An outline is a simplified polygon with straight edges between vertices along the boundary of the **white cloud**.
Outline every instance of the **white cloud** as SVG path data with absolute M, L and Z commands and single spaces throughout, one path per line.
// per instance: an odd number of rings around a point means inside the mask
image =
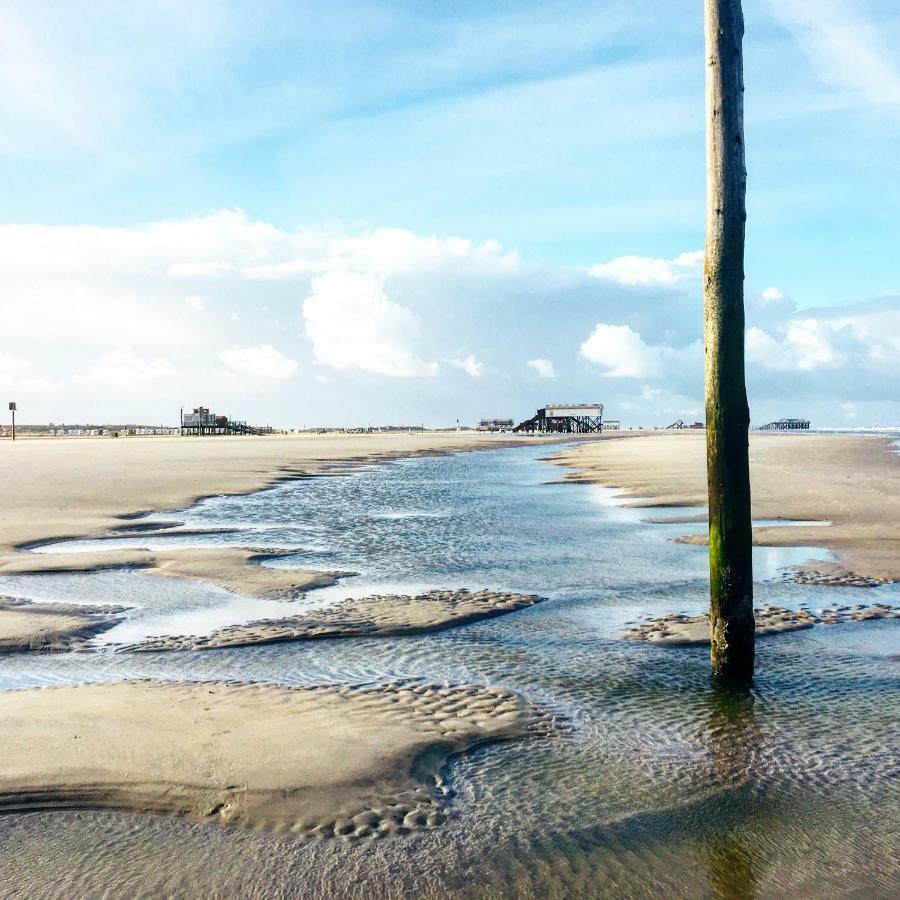
M 0 354 L 0 387 L 7 387 L 15 389 L 42 389 L 54 386 L 52 381 L 35 375 L 31 362 L 16 356 L 7 354 Z M 15 397 L 11 397 L 7 400 L 15 400 Z
M 784 359 L 780 345 L 773 337 L 764 330 L 755 326 L 749 328 L 746 333 L 746 357 L 748 362 L 775 367 L 780 359 Z
M 14 385 L 30 373 L 30 365 L 24 360 L 17 357 L 5 354 L 0 354 L 0 386 Z
M 484 367 L 484 363 L 479 360 L 473 355 L 470 354 L 464 358 L 458 358 L 450 360 L 450 364 L 463 370 L 467 374 L 472 377 L 480 377 L 483 373 Z
M 314 360 L 337 370 L 356 368 L 379 374 L 406 377 L 435 375 L 438 371 L 438 364 L 421 359 L 416 350 L 420 329 L 418 320 L 410 310 L 389 300 L 376 276 L 336 271 L 317 277 L 313 282 L 311 295 L 303 302 L 303 314 L 307 335 L 312 342 Z
M 118 389 L 128 389 L 174 376 L 176 371 L 173 365 L 166 359 L 160 357 L 146 359 L 138 355 L 129 347 L 122 347 L 106 354 L 95 361 L 86 372 L 78 373 L 72 377 L 73 383 L 85 385 L 100 385 Z
M 866 103 L 879 106 L 900 104 L 900 73 L 894 60 L 893 48 L 884 39 L 876 22 L 867 20 L 861 12 L 859 3 L 850 3 L 845 0 L 770 0 L 776 16 L 794 35 L 817 69 L 820 77 L 824 82 L 860 98 Z
M 836 329 L 829 323 L 812 318 L 793 320 L 788 327 L 786 340 L 794 355 L 796 368 L 802 371 L 835 364 L 842 358 L 832 345 L 831 337 Z
M 127 228 L 0 226 L 0 281 L 3 285 L 3 351 L 40 363 L 41 373 L 7 365 L 0 377 L 15 385 L 16 398 L 47 417 L 100 418 L 101 405 L 112 416 L 138 415 L 131 387 L 168 378 L 186 401 L 200 393 L 211 402 L 234 404 L 239 378 L 222 379 L 219 354 L 255 372 L 281 373 L 312 358 L 323 377 L 338 369 L 410 377 L 435 375 L 449 348 L 480 348 L 489 334 L 491 363 L 498 371 L 543 374 L 578 351 L 605 376 L 602 400 L 613 409 L 634 403 L 634 422 L 661 420 L 669 409 L 688 410 L 702 397 L 702 355 L 699 292 L 702 254 L 694 251 L 665 261 L 623 256 L 607 277 L 594 277 L 585 270 L 520 262 L 495 244 L 355 227 L 285 231 L 232 210 L 197 218 Z M 754 399 L 803 397 L 808 414 L 855 401 L 863 417 L 888 410 L 896 408 L 896 362 L 900 355 L 900 302 L 895 298 L 801 312 L 777 287 L 747 294 L 749 379 Z M 430 390 L 398 380 L 388 393 L 378 379 L 358 378 L 356 394 L 341 397 L 348 417 L 397 416 L 414 409 L 446 417 L 459 405 L 450 387 Z M 272 375 L 265 395 L 252 400 L 273 419 L 292 401 L 289 378 Z M 280 346 L 301 302 L 306 341 L 285 360 L 260 354 L 260 348 Z M 507 402 L 530 408 L 529 378 L 509 378 Z M 153 417 L 167 414 L 162 390 L 146 390 L 140 408 Z M 485 373 L 482 360 L 465 352 L 454 363 L 464 371 Z M 579 383 L 553 371 L 563 390 L 580 393 Z M 499 402 L 499 382 L 484 387 L 486 401 Z M 643 381 L 665 393 L 639 395 Z M 83 385 L 107 384 L 110 390 L 87 392 Z M 51 403 L 41 385 L 56 385 Z M 104 361 L 88 368 L 85 359 Z
M 900 310 L 890 300 L 853 307 L 819 309 L 802 316 L 798 315 L 785 319 L 773 319 L 766 329 L 754 326 L 747 331 L 747 359 L 764 368 L 780 371 L 810 372 L 825 369 L 840 371 L 846 367 L 845 377 L 851 381 L 867 367 L 892 371 L 900 357 Z
M 528 361 L 527 365 L 536 371 L 538 375 L 544 378 L 553 378 L 555 375 L 554 366 L 551 360 L 542 358 L 537 358 Z
M 184 343 L 190 336 L 178 330 L 169 315 L 148 302 L 137 284 L 126 289 L 114 289 L 99 279 L 91 283 L 91 275 L 76 281 L 64 277 L 50 278 L 41 274 L 34 276 L 5 273 L 0 263 L 0 275 L 4 283 L 3 324 L 4 337 L 32 340 L 44 343 L 97 343 L 126 342 L 138 344 Z
M 207 301 L 205 297 L 198 295 L 191 295 L 186 297 L 184 301 L 187 306 L 196 311 L 201 311 L 205 309 Z
M 681 254 L 673 260 L 635 256 L 618 257 L 607 263 L 594 265 L 589 270 L 590 275 L 626 285 L 657 286 L 673 286 L 684 280 L 697 277 L 702 270 L 704 258 L 704 250 L 698 250 Z
M 834 336 L 840 328 L 833 323 L 812 318 L 791 320 L 787 325 L 783 338 L 778 340 L 759 327 L 751 327 L 747 333 L 747 356 L 749 361 L 770 369 L 783 370 L 810 371 L 824 367 L 832 367 L 843 361 L 843 357 L 833 345 Z
M 580 346 L 580 356 L 600 366 L 605 376 L 613 378 L 651 378 L 660 372 L 660 351 L 644 342 L 639 334 L 626 325 L 613 325 L 598 323 L 591 335 Z
M 223 350 L 219 354 L 219 358 L 224 365 L 235 372 L 253 377 L 277 379 L 286 379 L 292 376 L 298 369 L 297 362 L 288 358 L 269 344 L 240 348 L 236 346 Z

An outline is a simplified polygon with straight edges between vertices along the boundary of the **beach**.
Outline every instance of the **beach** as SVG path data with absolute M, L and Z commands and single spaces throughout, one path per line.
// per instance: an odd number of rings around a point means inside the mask
M 178 437 L 71 439 L 38 439 L 0 443 L 0 477 L 5 487 L 0 523 L 0 573 L 85 572 L 114 568 L 136 567 L 167 576 L 206 581 L 251 596 L 291 597 L 302 590 L 334 583 L 336 574 L 259 568 L 260 555 L 251 548 L 222 548 L 149 553 L 142 549 L 40 555 L 20 552 L 42 543 L 73 538 L 135 533 L 134 520 L 148 513 L 183 508 L 206 496 L 250 493 L 291 480 L 339 473 L 353 467 L 393 459 L 510 445 L 511 438 L 500 434 L 447 432 L 415 434 Z
M 389 684 L 367 691 L 286 691 L 236 688 L 223 684 L 187 687 L 124 683 L 0 694 L 0 722 L 17 735 L 8 745 L 0 808 L 16 809 L 81 806 L 141 809 L 280 830 L 344 833 L 343 822 L 358 817 L 347 832 L 357 836 L 442 820 L 434 782 L 447 757 L 473 746 L 523 735 L 531 719 L 513 695 L 484 693 L 480 688 L 429 689 Z M 290 600 L 305 591 L 334 584 L 341 574 L 258 565 L 279 555 L 240 547 L 170 550 L 116 549 L 77 553 L 34 553 L 28 551 L 50 540 L 143 533 L 131 523 L 143 514 L 186 507 L 207 495 L 247 494 L 293 480 L 334 475 L 353 467 L 396 459 L 506 446 L 512 441 L 496 435 L 447 433 L 434 435 L 172 438 L 116 440 L 30 440 L 0 445 L 0 476 L 8 487 L 0 525 L 0 575 L 84 574 L 120 568 L 207 583 L 250 597 Z M 215 633 L 198 646 L 207 649 L 316 637 L 430 632 L 528 607 L 539 598 L 463 591 L 417 597 L 390 597 L 348 602 L 311 619 L 285 614 L 284 618 Z M 83 650 L 85 639 L 113 625 L 116 610 L 10 600 L 0 600 L 0 652 Z M 181 649 L 198 645 L 182 636 L 135 649 Z M 239 726 L 253 736 L 243 749 L 229 739 L 227 753 L 221 737 Z M 177 749 L 152 743 L 153 735 L 174 735 L 187 742 Z M 78 760 L 94 760 L 103 747 L 109 765 L 84 769 Z M 387 790 L 393 797 L 385 814 L 370 809 Z M 228 762 L 215 778 L 205 777 L 211 759 Z M 407 808 L 393 795 L 407 791 L 419 799 Z M 216 720 L 204 729 L 204 711 Z M 32 747 L 48 748 L 41 756 L 27 751 Z M 99 721 L 88 711 L 100 708 L 104 713 Z M 279 767 L 289 747 L 290 766 Z M 349 756 L 336 748 L 355 748 Z
M 512 694 L 476 688 L 394 684 L 355 689 L 330 687 L 301 688 L 213 683 L 176 684 L 119 682 L 0 693 L 0 720 L 13 738 L 3 743 L 0 810 L 87 807 L 138 810 L 305 835 L 359 838 L 433 827 L 442 821 L 439 774 L 448 757 L 484 742 L 513 739 L 539 723 L 539 718 Z
M 482 436 L 372 438 L 316 438 L 147 439 L 125 452 L 113 440 L 21 441 L 15 461 L 44 445 L 14 503 L 27 512 L 22 530 L 4 508 L 4 568 L 0 575 L 10 633 L 32 615 L 30 637 L 0 646 L 0 724 L 11 737 L 4 749 L 0 833 L 6 861 L 0 872 L 64 897 L 76 879 L 83 896 L 99 896 L 114 877 L 132 896 L 252 894 L 357 895 L 564 896 L 645 893 L 657 886 L 679 897 L 728 874 L 733 856 L 748 860 L 760 895 L 819 894 L 846 888 L 874 897 L 890 894 L 892 826 L 871 837 L 863 853 L 846 858 L 846 829 L 897 812 L 892 789 L 897 621 L 852 607 L 897 600 L 895 586 L 841 587 L 781 578 L 784 559 L 760 541 L 757 598 L 761 609 L 757 687 L 746 707 L 710 691 L 702 615 L 707 603 L 705 548 L 675 539 L 703 513 L 702 435 L 625 434 L 559 448 L 550 442 Z M 820 447 L 817 517 L 851 535 L 864 511 L 843 510 L 842 483 L 868 471 L 872 491 L 894 471 L 879 439 L 786 435 L 762 455 L 765 471 L 779 472 L 808 440 Z M 832 525 L 761 528 L 814 556 Z M 226 607 L 235 618 L 208 629 L 193 599 Z M 802 509 L 775 501 L 758 516 L 805 519 Z M 871 504 L 882 520 L 861 523 L 886 543 L 891 510 Z M 139 485 L 120 502 L 104 481 L 107 469 L 118 483 Z M 834 545 L 842 569 L 875 577 Z M 40 546 L 68 535 L 88 539 L 84 547 Z M 838 603 L 848 608 L 833 615 L 800 611 Z M 831 875 L 812 884 L 802 860 Z M 54 869 L 62 855 L 70 861 L 71 880 Z M 6 475 L 13 471 L 8 445 L 0 445 Z M 734 851 L 716 841 L 733 833 Z M 801 567 L 811 574 L 821 555 Z
M 286 480 L 327 473 L 350 466 L 403 457 L 509 445 L 511 435 L 468 432 L 440 432 L 434 433 L 269 435 L 265 436 L 82 438 L 42 438 L 0 442 L 0 477 L 4 485 L 3 509 L 0 518 L 0 553 L 8 554 L 21 545 L 61 538 L 104 533 L 148 512 L 183 508 L 203 496 L 250 493 Z
M 859 579 L 883 582 L 900 580 L 900 458 L 889 438 L 874 436 L 802 434 L 751 434 L 749 439 L 753 518 L 757 520 L 795 520 L 790 528 L 761 524 L 754 525 L 754 543 L 765 546 L 824 546 L 837 553 L 837 564 L 818 562 L 800 567 L 799 576 L 838 584 Z M 639 437 L 586 444 L 556 455 L 553 462 L 576 469 L 565 478 L 621 489 L 621 502 L 637 507 L 706 507 L 705 444 L 704 432 L 643 432 Z M 705 511 L 685 518 L 685 521 L 705 521 Z M 704 536 L 690 536 L 686 541 L 704 542 Z

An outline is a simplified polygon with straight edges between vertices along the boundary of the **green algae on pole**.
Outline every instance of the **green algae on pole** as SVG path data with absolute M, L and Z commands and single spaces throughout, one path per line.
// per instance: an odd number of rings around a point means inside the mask
M 755 655 L 752 586 L 752 541 L 748 448 L 749 415 L 744 372 L 744 308 L 743 304 L 746 174 L 744 148 L 742 43 L 744 26 L 740 0 L 705 0 L 707 153 L 707 207 L 704 290 L 707 469 L 709 507 L 710 611 L 711 664 L 714 678 L 721 682 L 746 683 L 752 679 Z

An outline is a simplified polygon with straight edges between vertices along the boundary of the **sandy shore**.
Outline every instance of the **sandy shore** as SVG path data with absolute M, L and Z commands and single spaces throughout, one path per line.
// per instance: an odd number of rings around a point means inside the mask
M 162 636 L 120 649 L 134 651 L 202 650 L 280 642 L 332 638 L 405 636 L 434 632 L 494 617 L 531 606 L 543 599 L 533 595 L 502 593 L 487 591 L 471 592 L 461 589 L 453 591 L 433 591 L 419 595 L 384 595 L 361 598 L 349 598 L 329 608 L 296 616 L 265 620 L 222 628 L 205 637 L 181 636 Z
M 59 603 L 41 603 L 4 597 L 0 597 L 0 652 L 43 651 L 60 651 L 77 649 L 86 645 L 88 640 L 95 635 L 110 628 L 119 621 L 118 613 L 125 611 L 123 607 L 88 607 Z
M 527 440 L 502 435 L 450 432 L 433 434 L 317 435 L 251 437 L 46 439 L 0 442 L 0 480 L 4 485 L 4 500 L 0 514 L 0 574 L 91 571 L 132 566 L 165 575 L 207 581 L 250 596 L 292 596 L 302 590 L 333 583 L 341 573 L 282 571 L 259 566 L 262 557 L 251 548 L 216 550 L 115 550 L 84 553 L 27 553 L 29 547 L 58 539 L 111 536 L 134 532 L 137 518 L 149 512 L 178 510 L 205 496 L 249 493 L 288 480 L 339 472 L 350 466 L 403 457 L 506 446 Z
M 402 457 L 504 446 L 525 441 L 502 435 L 448 432 L 431 434 L 315 435 L 245 437 L 173 437 L 70 439 L 40 439 L 0 442 L 0 480 L 5 485 L 0 525 L 0 553 L 8 554 L 21 544 L 59 538 L 101 535 L 146 512 L 180 509 L 205 496 L 249 493 L 286 480 L 332 471 L 341 466 Z
M 871 583 L 900 580 L 900 458 L 887 438 L 806 434 L 750 434 L 750 454 L 754 518 L 807 520 L 832 523 L 826 527 L 755 527 L 754 542 L 769 546 L 823 546 L 837 553 L 838 564 L 814 562 L 804 566 L 798 574 L 805 581 L 862 586 Z M 588 443 L 555 456 L 554 462 L 577 469 L 565 477 L 615 487 L 634 496 L 634 506 L 706 506 L 705 434 L 657 432 L 627 435 L 627 439 Z M 705 538 L 690 537 L 690 542 L 702 542 Z
M 817 615 L 806 609 L 792 610 L 780 607 L 767 606 L 755 611 L 757 637 L 775 635 L 808 628 L 822 624 L 827 625 L 855 621 L 867 621 L 875 619 L 900 618 L 900 610 L 887 604 L 855 604 L 819 609 Z M 686 646 L 709 645 L 709 615 L 687 616 L 679 613 L 650 619 L 646 622 L 625 631 L 622 636 L 627 640 L 638 640 L 662 646 Z
M 538 712 L 510 692 L 480 687 L 429 687 L 396 683 L 364 687 L 292 688 L 254 685 L 121 682 L 0 693 L 0 726 L 10 738 L 0 749 L 0 809 L 111 808 L 159 812 L 224 823 L 352 839 L 438 826 L 447 814 L 440 772 L 448 757 L 484 743 L 518 738 L 546 723 Z M 30 553 L 36 545 L 64 538 L 139 535 L 150 528 L 136 520 L 149 511 L 177 510 L 204 496 L 253 492 L 286 480 L 336 473 L 366 462 L 509 445 L 508 437 L 448 434 L 435 435 L 322 436 L 246 438 L 25 441 L 0 443 L 0 476 L 7 492 L 0 516 L 0 574 L 81 572 L 134 566 L 155 575 L 206 581 L 245 595 L 284 599 L 333 582 L 342 574 L 278 569 L 259 565 L 279 553 L 247 547 Z M 369 601 L 309 620 L 287 619 L 218 632 L 209 644 L 222 646 L 285 639 L 285 629 L 306 634 L 330 629 L 332 634 L 412 633 L 446 627 L 532 605 L 534 597 L 449 592 L 448 596 Z M 71 649 L 116 619 L 61 604 L 0 603 L 0 649 Z
M 5 811 L 64 808 L 98 808 L 148 811 L 295 833 L 355 839 L 439 826 L 447 813 L 441 800 L 447 791 L 439 773 L 449 757 L 483 743 L 519 738 L 547 723 L 523 701 L 507 691 L 478 687 L 434 687 L 397 683 L 372 687 L 283 688 L 274 686 L 201 683 L 119 682 L 0 693 L 0 728 L 7 737 L 0 747 L 0 809 Z

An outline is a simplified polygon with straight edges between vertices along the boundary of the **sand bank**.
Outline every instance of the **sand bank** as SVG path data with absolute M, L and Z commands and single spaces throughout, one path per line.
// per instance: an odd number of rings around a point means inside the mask
M 477 687 L 437 687 L 398 683 L 373 687 L 292 688 L 214 683 L 119 682 L 0 693 L 0 728 L 7 737 L 0 747 L 0 808 L 5 811 L 62 808 L 97 808 L 151 811 L 213 822 L 352 839 L 438 826 L 446 816 L 441 770 L 449 757 L 484 743 L 521 737 L 546 725 L 541 715 L 515 695 L 502 690 Z
M 864 584 L 900 580 L 900 458 L 888 439 L 874 436 L 750 434 L 750 455 L 754 518 L 806 520 L 832 523 L 826 527 L 755 527 L 754 542 L 768 546 L 823 546 L 836 552 L 839 562 L 835 565 L 816 561 L 801 567 L 800 577 L 825 584 Z M 585 444 L 555 456 L 551 461 L 577 469 L 566 478 L 620 488 L 634 497 L 633 506 L 706 506 L 705 434 L 656 432 Z M 706 540 L 690 536 L 690 542 Z
M 330 638 L 402 636 L 434 632 L 501 615 L 531 606 L 543 599 L 536 596 L 486 591 L 472 592 L 462 589 L 451 591 L 434 591 L 415 596 L 401 595 L 386 595 L 347 599 L 329 608 L 289 617 L 265 620 L 222 628 L 205 637 L 183 636 L 162 636 L 120 649 L 134 651 L 201 650 L 279 642 Z
M 756 633 L 757 637 L 778 634 L 809 628 L 821 624 L 837 624 L 845 622 L 900 618 L 900 610 L 887 604 L 875 604 L 871 606 L 854 604 L 820 609 L 817 616 L 807 609 L 791 610 L 779 607 L 767 606 L 755 611 Z M 664 646 L 709 645 L 709 615 L 687 616 L 680 613 L 648 619 L 645 623 L 626 630 L 622 635 L 625 640 L 638 640 Z
M 60 603 L 41 603 L 4 597 L 0 597 L 0 652 L 39 651 L 58 651 L 78 649 L 86 645 L 88 639 L 101 632 L 110 628 L 119 621 L 117 614 L 124 611 L 124 607 L 89 607 Z
M 234 547 L 212 547 L 165 550 L 127 549 L 64 553 L 17 553 L 0 561 L 0 574 L 17 574 L 78 573 L 127 568 L 143 569 L 151 574 L 210 583 L 245 596 L 269 599 L 293 599 L 304 591 L 332 585 L 343 575 L 348 573 L 275 568 L 261 565 L 265 561 L 278 559 L 281 553 Z

